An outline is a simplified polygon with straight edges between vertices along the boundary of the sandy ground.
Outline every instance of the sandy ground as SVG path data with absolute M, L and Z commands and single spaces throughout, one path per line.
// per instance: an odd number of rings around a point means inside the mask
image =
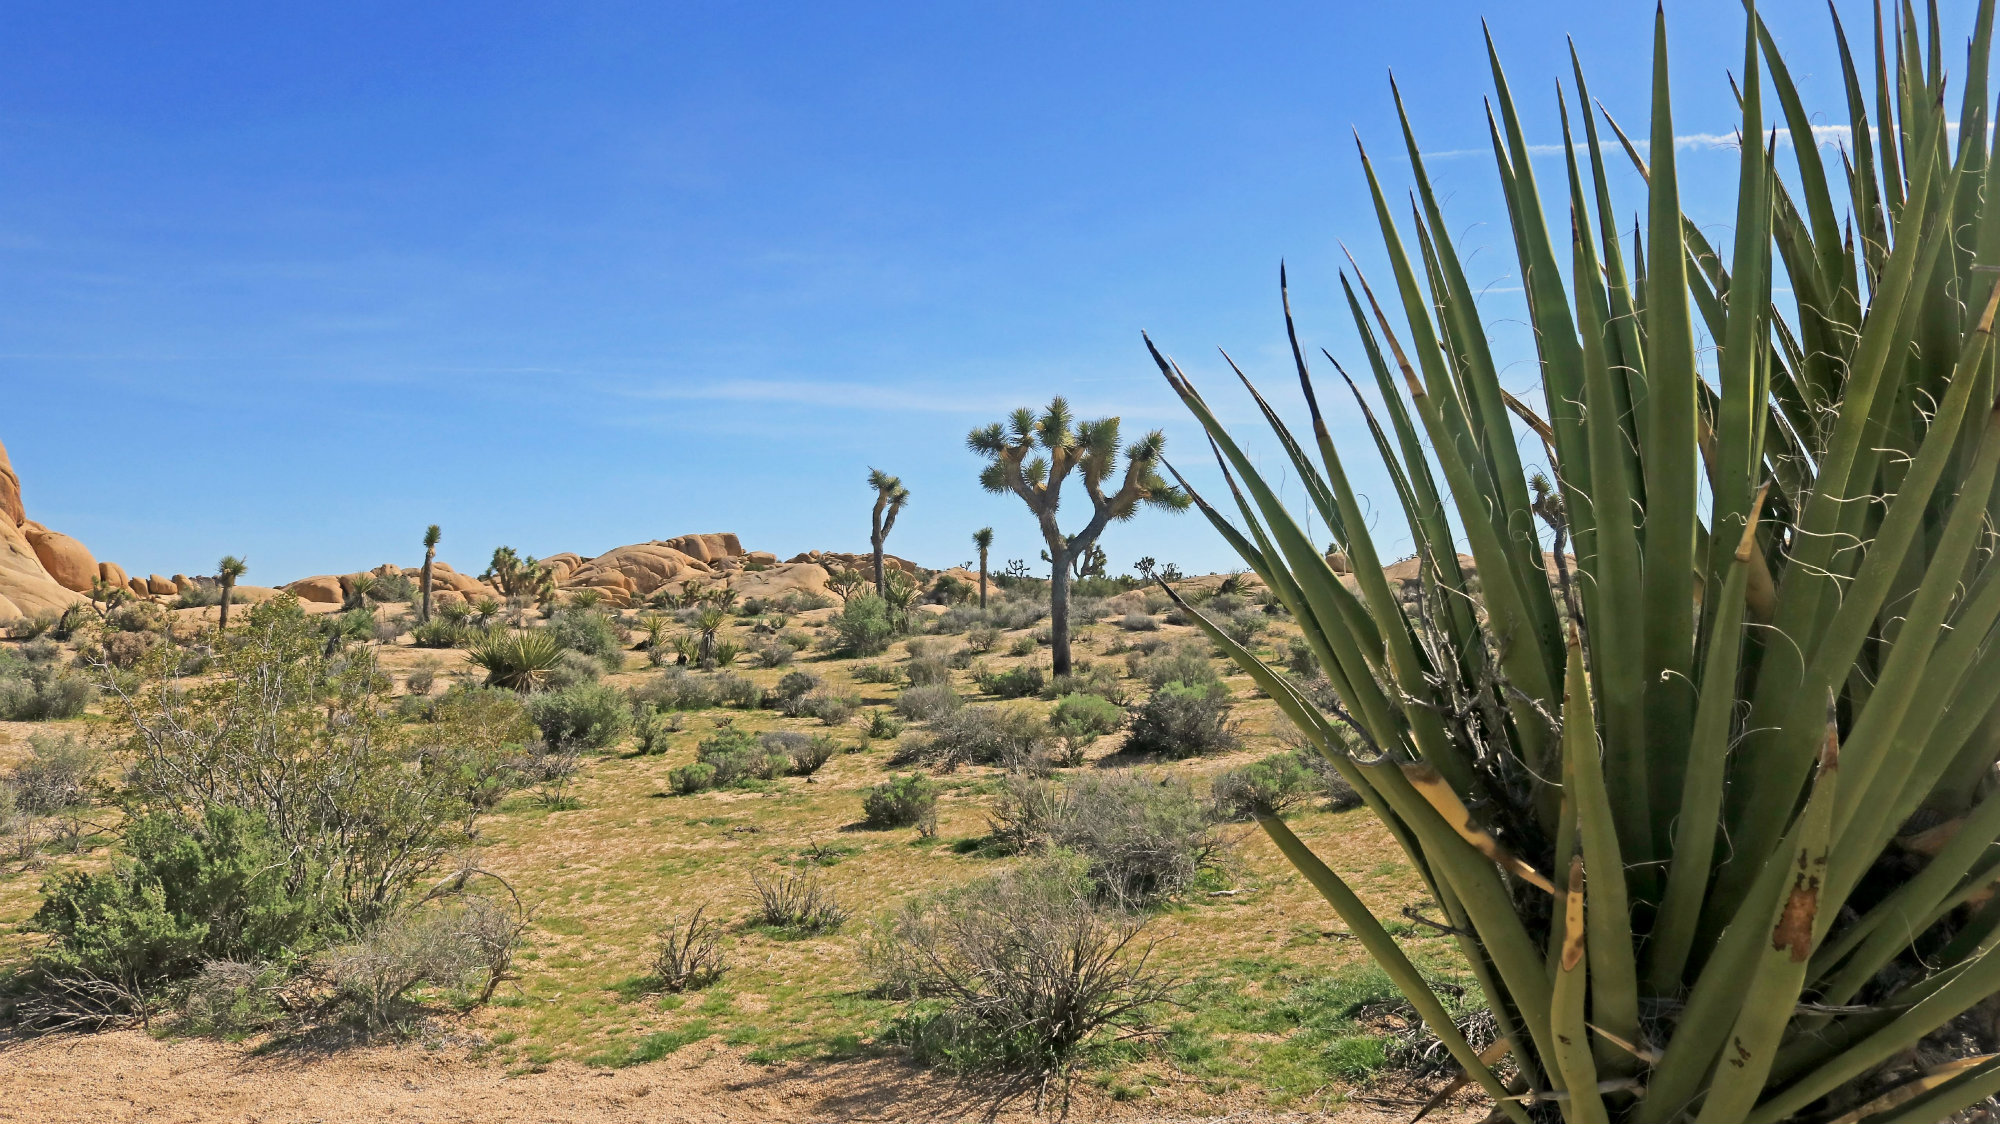
M 737 1052 L 717 1047 L 690 1047 L 660 1062 L 621 1070 L 601 1070 L 560 1062 L 539 1073 L 509 1076 L 504 1068 L 470 1061 L 458 1050 L 402 1046 L 256 1054 L 243 1048 L 207 1040 L 161 1041 L 137 1031 L 0 1041 L 0 1121 L 68 1122 L 253 1122 L 259 1124 L 324 1121 L 555 1122 L 883 1121 L 1026 1121 L 1035 1118 L 1033 1089 L 1011 1092 L 989 1082 L 961 1084 L 887 1058 L 761 1067 L 744 1062 Z M 1070 1120 L 1169 1121 L 1336 1121 L 1340 1124 L 1384 1124 L 1409 1120 L 1416 1105 L 1349 1103 L 1330 1115 L 1282 1113 L 1217 1100 L 1193 1089 L 1121 1104 L 1078 1083 Z M 1469 1103 L 1429 1118 L 1465 1122 L 1481 1116 Z

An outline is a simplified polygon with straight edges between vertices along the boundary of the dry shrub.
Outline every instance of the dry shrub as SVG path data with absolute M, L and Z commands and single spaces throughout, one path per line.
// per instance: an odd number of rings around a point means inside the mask
M 388 916 L 356 941 L 329 949 L 317 958 L 315 968 L 334 989 L 337 999 L 352 1007 L 371 1031 L 391 1026 L 410 1011 L 410 993 L 422 986 L 469 993 L 483 1000 L 506 974 L 525 919 L 489 899 L 468 894 L 451 901 L 424 906 Z
M 1140 1033 L 1148 1027 L 1147 1011 L 1169 998 L 1173 984 L 1148 962 L 1151 946 L 1136 943 L 1146 923 L 1145 917 L 1101 908 L 1092 901 L 1087 881 L 1074 864 L 1047 859 L 1004 874 L 916 897 L 882 924 L 868 950 L 868 959 L 884 992 L 898 997 L 942 999 L 943 1012 L 905 1015 L 894 1032 L 922 1061 L 965 1069 L 997 1069 L 1037 1074 L 1066 1073 L 1082 1049 L 1104 1032 Z
M 1129 909 L 1147 908 L 1180 895 L 1206 870 L 1217 865 L 1228 847 L 1207 806 L 1187 781 L 1176 776 L 1122 771 L 1078 776 L 1058 781 L 1013 772 L 1004 780 L 1001 797 L 990 816 L 995 837 L 1019 851 L 1060 850 L 1071 852 L 1083 863 L 1084 874 L 1100 899 Z
M 848 915 L 835 896 L 810 869 L 797 869 L 768 880 L 753 871 L 751 878 L 753 888 L 759 899 L 759 919 L 763 924 L 800 935 L 815 935 L 837 931 L 845 922 Z
M 650 967 L 650 977 L 663 990 L 676 993 L 704 988 L 719 980 L 727 970 L 720 948 L 721 923 L 707 916 L 704 904 L 687 915 L 677 914 L 659 933 Z

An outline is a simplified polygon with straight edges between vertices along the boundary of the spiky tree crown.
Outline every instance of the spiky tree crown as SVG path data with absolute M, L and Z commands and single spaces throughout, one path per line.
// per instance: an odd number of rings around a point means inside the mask
M 247 564 L 241 559 L 235 556 L 226 556 L 218 563 L 218 577 L 227 582 L 233 582 L 247 571 Z
M 967 439 L 968 448 L 990 458 L 979 480 L 989 492 L 1019 494 L 1037 514 L 1051 515 L 1060 508 L 1060 487 L 1072 471 L 1078 471 L 1096 509 L 1119 521 L 1132 518 L 1141 503 L 1179 511 L 1191 502 L 1184 491 L 1166 482 L 1158 473 L 1165 435 L 1155 429 L 1124 448 L 1125 478 L 1117 492 L 1106 496 L 1102 485 L 1119 470 L 1120 418 L 1114 417 L 1076 422 L 1065 398 L 1057 396 L 1039 417 L 1027 407 L 1015 410 L 1007 421 L 972 430 Z
M 423 545 L 428 549 L 434 549 L 441 540 L 441 529 L 439 525 L 433 524 L 428 526 L 423 538 Z

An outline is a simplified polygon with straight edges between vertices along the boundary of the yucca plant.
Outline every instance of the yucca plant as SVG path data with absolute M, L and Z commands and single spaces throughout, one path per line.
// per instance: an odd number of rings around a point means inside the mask
M 1420 565 L 1421 596 L 1398 600 L 1333 441 L 1285 299 L 1286 324 L 1312 431 L 1298 437 L 1243 378 L 1352 573 L 1346 585 L 1177 364 L 1153 356 L 1215 445 L 1234 511 L 1196 502 L 1294 617 L 1339 702 L 1328 709 L 1183 605 L 1319 746 L 1398 839 L 1446 917 L 1500 1024 L 1501 1045 L 1475 1053 L 1395 942 L 1347 886 L 1275 817 L 1261 821 L 1507 1118 L 1588 1121 L 1937 1121 L 2000 1091 L 1990 1023 L 1960 1017 L 2000 989 L 2000 900 L 1974 907 L 2000 874 L 1996 749 L 2000 747 L 2000 568 L 1994 524 L 2000 424 L 1990 333 L 2000 293 L 2000 177 L 1989 164 L 1988 70 L 1994 3 L 1978 8 L 1954 131 L 1947 113 L 1939 13 L 1876 22 L 1872 81 L 1838 37 L 1852 133 L 1833 174 L 1770 32 L 1750 14 L 1740 77 L 1742 124 L 1733 246 L 1713 247 L 1680 207 L 1664 20 L 1656 21 L 1650 135 L 1645 153 L 1605 118 L 1623 153 L 1607 152 L 1580 67 L 1563 118 L 1568 213 L 1550 220 L 1498 57 L 1490 129 L 1540 362 L 1540 412 L 1505 392 L 1461 261 L 1404 114 L 1415 192 L 1405 221 L 1362 156 L 1392 277 L 1379 294 L 1358 274 L 1342 283 L 1387 424 L 1347 381 L 1396 492 Z M 1626 160 L 1644 177 L 1646 223 L 1624 250 L 1616 233 L 1610 164 Z M 1515 418 L 1542 442 L 1554 481 L 1531 478 L 1517 448 Z M 1769 98 L 1792 139 L 1781 176 Z M 1701 329 L 1719 346 L 1705 371 L 1694 340 Z
M 488 633 L 469 653 L 468 662 L 487 672 L 487 686 L 530 692 L 545 686 L 552 672 L 560 665 L 563 650 L 554 635 L 546 630 L 515 629 Z

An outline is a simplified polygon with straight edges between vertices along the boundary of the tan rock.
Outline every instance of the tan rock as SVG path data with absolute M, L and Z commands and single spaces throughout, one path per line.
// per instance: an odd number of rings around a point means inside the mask
M 20 527 L 10 518 L 0 519 L 0 602 L 0 617 L 8 620 L 49 611 L 59 612 L 79 599 L 77 592 L 66 588 L 49 575 Z
M 39 524 L 29 523 L 25 525 L 25 534 L 35 554 L 48 576 L 64 587 L 75 592 L 88 593 L 97 577 L 97 563 L 83 544 L 70 536 L 44 529 Z
M 713 563 L 725 558 L 740 557 L 746 555 L 737 536 L 733 533 L 686 534 L 674 539 L 657 541 L 655 544 L 679 551 L 700 562 Z
M 852 569 L 872 577 L 872 555 L 865 553 L 848 553 L 814 550 L 795 556 L 790 562 L 815 562 L 831 569 Z M 884 558 L 885 573 L 895 570 L 915 577 L 918 569 L 914 562 L 885 553 Z
M 712 577 L 714 573 L 709 566 L 677 549 L 654 543 L 642 543 L 617 548 L 591 560 L 569 575 L 562 584 L 568 587 L 587 587 L 603 589 L 619 589 L 643 597 L 670 583 L 681 581 L 691 576 Z M 626 580 L 617 580 L 611 575 L 617 575 Z
M 116 563 L 99 561 L 98 566 L 98 575 L 100 579 L 116 587 L 129 588 L 129 578 L 125 571 Z
M 156 595 L 171 595 L 177 592 L 174 583 L 162 575 L 152 574 L 147 578 L 147 585 L 150 593 Z
M 797 591 L 828 598 L 836 603 L 841 599 L 828 588 L 829 573 L 824 567 L 812 562 L 798 563 L 777 563 L 765 570 L 740 570 L 730 575 L 727 584 L 743 599 L 757 598 L 769 600 L 783 597 L 786 593 Z
M 4 446 L 0 443 L 0 518 L 18 529 L 25 518 L 19 478 L 12 467 Z
M 765 551 L 752 551 L 745 554 L 744 561 L 748 564 L 757 564 L 768 566 L 776 564 L 778 560 L 774 553 Z
M 142 577 L 131 577 L 126 585 L 131 592 L 140 597 L 150 597 L 150 589 L 146 579 Z
M 445 563 L 436 562 L 433 568 L 433 589 L 451 589 L 474 601 L 486 597 L 498 597 L 497 591 L 473 577 L 459 573 Z
M 322 604 L 341 604 L 344 600 L 343 586 L 340 578 L 332 575 L 320 575 L 294 581 L 283 587 L 285 591 L 291 593 L 301 601 Z
M 185 575 L 178 573 L 170 576 L 170 580 L 173 584 L 177 593 L 184 593 L 193 587 L 195 583 Z
M 231 598 L 233 603 L 244 604 L 256 604 L 273 599 L 285 592 L 276 588 L 240 584 L 232 586 Z

